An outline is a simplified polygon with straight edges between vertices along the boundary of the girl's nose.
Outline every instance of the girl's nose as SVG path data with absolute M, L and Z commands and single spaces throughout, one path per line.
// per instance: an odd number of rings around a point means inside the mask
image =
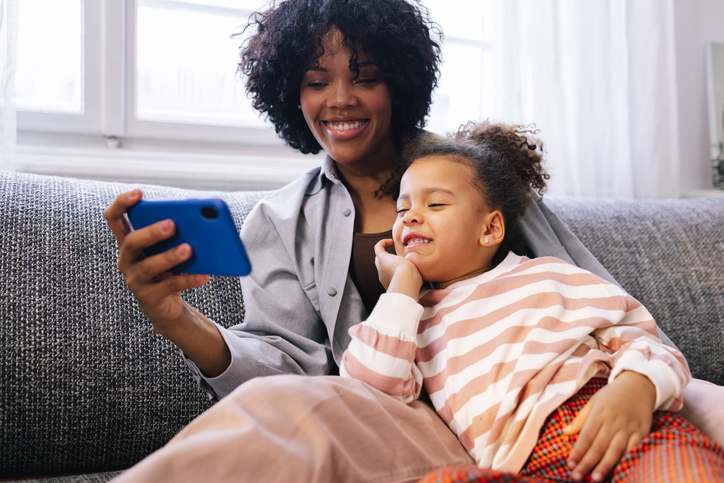
M 412 209 L 409 209 L 405 214 L 403 217 L 403 221 L 405 224 L 418 223 L 420 222 L 420 218 L 418 213 Z

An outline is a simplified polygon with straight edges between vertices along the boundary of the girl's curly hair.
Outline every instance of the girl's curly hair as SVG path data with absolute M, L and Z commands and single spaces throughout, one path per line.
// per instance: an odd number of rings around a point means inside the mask
M 486 121 L 478 123 L 470 122 L 448 137 L 432 136 L 422 137 L 405 150 L 402 165 L 398 167 L 387 182 L 381 187 L 380 191 L 395 198 L 399 195 L 399 183 L 404 172 L 415 160 L 432 156 L 446 156 L 470 165 L 474 172 L 472 182 L 479 188 L 484 206 L 501 211 L 506 225 L 505 236 L 492 262 L 496 266 L 511 250 L 522 255 L 525 251 L 525 243 L 519 235 L 517 220 L 524 214 L 533 190 L 540 195 L 546 190 L 546 180 L 550 179 L 543 166 L 543 144 L 536 136 L 539 132 L 534 125 L 521 125 L 497 123 Z
M 393 96 L 392 129 L 396 145 L 400 150 L 404 139 L 415 136 L 416 130 L 424 126 L 429 110 L 432 92 L 437 85 L 440 58 L 440 46 L 433 38 L 433 33 L 442 39 L 440 28 L 430 21 L 428 11 L 416 0 L 287 0 L 279 3 L 273 2 L 267 11 L 253 13 L 245 29 L 253 29 L 253 33 L 241 47 L 238 71 L 246 77 L 246 88 L 253 100 L 253 107 L 264 114 L 274 125 L 276 131 L 287 144 L 303 153 L 319 153 L 321 147 L 308 127 L 302 113 L 298 108 L 301 84 L 306 68 L 323 54 L 322 42 L 326 34 L 334 27 L 343 34 L 344 43 L 351 51 L 350 70 L 359 75 L 357 61 L 360 51 L 365 52 L 377 65 Z

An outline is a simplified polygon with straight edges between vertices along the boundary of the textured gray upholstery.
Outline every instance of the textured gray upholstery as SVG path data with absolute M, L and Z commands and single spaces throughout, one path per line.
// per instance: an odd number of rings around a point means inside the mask
M 700 199 L 652 200 L 549 199 L 545 202 L 569 227 L 622 286 L 648 308 L 662 329 L 685 355 L 694 376 L 724 386 L 724 197 Z
M 116 267 L 117 253 L 116 243 L 101 214 L 119 192 L 130 189 L 129 185 L 0 172 L 0 478 L 106 472 L 127 468 L 169 440 L 182 427 L 211 404 L 195 384 L 174 347 L 153 331 L 132 297 Z M 547 204 L 562 218 L 620 283 L 651 310 L 667 333 L 685 353 L 696 376 L 724 385 L 724 198 L 715 200 L 621 201 L 550 199 Z M 187 299 L 209 317 L 227 326 L 243 321 L 243 303 L 237 279 L 214 277 L 209 285 L 186 294 Z M 147 198 L 223 197 L 228 202 L 238 225 L 261 196 L 259 192 L 218 193 L 143 186 Z M 106 481 L 116 473 L 104 473 L 99 475 L 61 478 L 53 481 Z
M 138 307 L 117 267 L 117 245 L 103 218 L 103 211 L 120 192 L 130 189 L 128 185 L 14 173 L 0 172 L 0 445 L 0 478 L 27 475 L 53 475 L 125 469 L 159 447 L 210 404 L 206 395 L 198 389 L 174 346 L 154 332 Z M 187 293 L 186 298 L 208 316 L 228 326 L 242 321 L 243 305 L 238 279 L 215 276 L 207 286 Z M 262 195 L 257 192 L 228 193 L 191 191 L 151 186 L 142 187 L 147 198 L 222 197 L 227 201 L 238 225 Z

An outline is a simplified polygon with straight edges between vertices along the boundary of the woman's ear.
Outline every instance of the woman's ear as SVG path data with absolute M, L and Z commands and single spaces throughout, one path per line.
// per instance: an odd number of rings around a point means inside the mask
M 499 244 L 503 241 L 505 234 L 505 224 L 501 211 L 496 210 L 485 215 L 483 227 L 479 241 L 482 246 L 492 247 Z

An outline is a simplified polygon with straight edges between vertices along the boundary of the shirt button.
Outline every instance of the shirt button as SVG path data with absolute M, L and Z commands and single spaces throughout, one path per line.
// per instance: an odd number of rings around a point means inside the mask
M 335 296 L 337 294 L 337 290 L 334 288 L 332 287 L 328 289 L 327 293 L 331 296 Z
M 351 214 L 351 210 L 349 209 L 345 209 L 343 213 L 345 217 L 349 216 Z

